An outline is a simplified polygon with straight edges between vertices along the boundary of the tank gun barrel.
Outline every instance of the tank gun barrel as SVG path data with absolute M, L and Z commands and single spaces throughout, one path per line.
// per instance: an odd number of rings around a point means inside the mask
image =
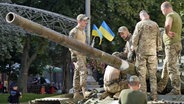
M 84 44 L 74 39 L 70 38 L 69 37 L 59 33 L 55 31 L 41 25 L 25 18 L 18 15 L 12 12 L 9 12 L 6 16 L 6 20 L 9 24 L 10 23 L 14 24 L 28 31 L 29 32 L 35 33 L 39 36 L 49 40 L 57 43 L 68 48 L 70 48 L 79 52 L 83 54 L 88 57 L 95 59 L 96 59 L 109 65 L 118 69 L 123 70 L 128 68 L 129 67 L 129 63 L 126 61 L 102 51 L 92 47 L 86 44 Z

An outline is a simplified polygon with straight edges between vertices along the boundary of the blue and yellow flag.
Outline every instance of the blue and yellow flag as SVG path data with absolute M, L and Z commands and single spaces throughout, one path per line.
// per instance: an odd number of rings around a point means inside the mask
M 103 37 L 101 32 L 99 30 L 95 24 L 93 24 L 92 35 L 93 36 L 95 36 L 96 38 L 96 36 L 100 38 L 99 46 L 101 44 L 102 40 Z
M 107 22 L 103 21 L 99 29 L 104 37 L 108 40 L 111 41 L 114 39 L 115 35 L 110 28 L 106 23 Z

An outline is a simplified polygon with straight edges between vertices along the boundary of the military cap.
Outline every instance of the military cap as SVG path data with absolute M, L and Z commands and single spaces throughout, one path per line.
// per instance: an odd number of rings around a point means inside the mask
M 140 82 L 139 78 L 135 75 L 134 75 L 129 78 L 129 82 Z
M 120 33 L 128 30 L 126 26 L 121 26 L 120 28 L 119 26 L 118 33 Z
M 77 17 L 78 22 L 79 21 L 84 20 L 88 20 L 90 18 L 88 17 L 83 14 L 79 14 Z

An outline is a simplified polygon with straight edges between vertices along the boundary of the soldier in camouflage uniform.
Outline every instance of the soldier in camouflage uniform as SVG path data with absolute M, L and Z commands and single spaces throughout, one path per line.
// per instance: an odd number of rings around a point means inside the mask
M 104 77 L 103 82 L 104 80 L 104 88 L 105 92 L 100 96 L 100 100 L 106 98 L 108 96 L 110 96 L 116 99 L 118 99 L 119 95 L 121 91 L 121 90 L 126 89 L 128 88 L 128 84 L 127 77 L 128 79 L 130 75 L 136 75 L 137 73 L 135 69 L 135 68 L 134 64 L 130 63 L 129 64 L 129 68 L 128 68 L 125 70 L 120 70 L 108 65 L 105 69 Z M 116 52 L 115 51 L 112 55 L 116 56 L 120 58 L 122 58 L 118 55 L 120 54 Z
M 160 92 L 164 89 L 167 84 L 168 80 L 168 75 L 171 81 L 171 84 L 173 88 L 169 94 L 173 94 L 176 95 L 181 94 L 181 84 L 180 73 L 177 66 L 178 58 L 180 53 L 182 49 L 181 39 L 182 23 L 181 16 L 180 18 L 179 14 L 174 11 L 173 10 L 171 4 L 168 2 L 163 2 L 161 6 L 161 10 L 163 14 L 164 15 L 166 16 L 165 27 L 165 32 L 163 36 L 163 40 L 165 47 L 165 57 L 163 69 L 162 76 L 163 79 L 160 81 L 165 82 L 165 83 L 157 87 L 162 90 L 160 90 Z
M 121 70 L 120 70 L 108 65 L 105 69 L 104 77 L 103 82 L 104 80 L 104 87 L 103 85 L 105 92 L 100 96 L 100 100 L 106 98 L 108 96 L 110 96 L 116 99 L 118 99 L 120 92 L 123 89 L 127 89 L 128 87 L 128 83 L 126 79 L 127 79 L 126 76 L 126 74 L 125 73 L 121 73 Z M 115 52 L 112 54 L 118 57 L 118 54 Z
M 87 74 L 86 61 L 86 57 L 84 56 L 80 53 L 74 50 L 72 50 L 70 49 L 71 54 L 71 58 L 75 67 L 74 72 L 73 82 L 74 94 L 73 98 L 77 99 L 81 99 L 82 97 L 80 94 L 81 88 L 82 90 L 83 96 L 85 99 L 89 94 L 91 92 L 86 91 L 86 86 Z M 84 43 L 85 45 L 86 41 L 86 35 L 84 30 L 87 24 L 87 22 L 89 18 L 84 15 L 85 14 L 81 14 L 77 16 L 77 19 L 78 25 L 71 30 L 69 34 L 69 37 L 77 40 L 80 42 Z
M 133 57 L 133 52 L 131 50 L 132 40 L 132 36 L 128 29 L 126 28 L 128 27 L 123 26 L 119 27 L 118 32 L 122 39 L 123 38 L 125 42 L 126 40 L 125 50 L 124 51 L 120 53 L 121 58 L 126 60 L 132 63 L 134 62 L 134 58 L 136 57 Z
M 140 78 L 141 88 L 140 90 L 146 94 L 147 93 L 146 78 L 146 73 L 148 73 L 150 82 L 151 95 L 151 99 L 153 100 L 157 100 L 157 80 L 156 76 L 157 68 L 157 50 L 158 52 L 161 48 L 161 40 L 159 28 L 156 22 L 150 20 L 149 16 L 147 12 L 143 10 L 139 14 L 141 21 L 136 24 L 136 25 L 132 39 L 132 44 L 131 49 L 136 52 L 136 65 L 139 78 Z
M 104 87 L 105 93 L 102 94 L 102 96 L 100 96 L 100 99 L 102 99 L 109 95 L 116 99 L 118 99 L 120 92 L 122 89 L 127 89 L 128 87 L 128 83 L 126 79 L 124 80 L 125 79 L 121 79 L 121 74 L 120 70 L 117 69 L 113 67 L 109 66 L 107 66 L 105 70 L 104 79 Z

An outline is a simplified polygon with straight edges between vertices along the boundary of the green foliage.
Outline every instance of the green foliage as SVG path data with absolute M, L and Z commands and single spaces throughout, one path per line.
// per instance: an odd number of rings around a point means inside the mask
M 29 75 L 32 75 L 30 74 L 34 75 L 39 74 L 41 75 L 44 70 L 43 71 L 43 67 L 47 66 L 45 65 L 50 65 L 59 67 L 63 66 L 64 61 L 66 61 L 66 59 L 62 58 L 67 52 L 69 50 L 64 47 L 53 42 L 49 42 L 49 44 L 45 45 L 44 54 L 39 54 L 36 60 L 34 61 L 29 70 Z
M 22 34 L 12 33 L 6 34 L 2 32 L 1 31 L 0 40 L 0 67 L 1 65 L 0 72 L 3 73 L 7 73 L 8 77 L 9 75 L 9 80 L 17 80 L 17 75 L 19 72 L 19 68 L 17 68 L 13 67 L 13 64 L 18 63 L 20 63 L 20 55 L 22 52 L 23 47 L 22 44 L 22 39 L 23 35 Z
M 83 13 L 85 12 L 85 7 L 84 9 L 85 4 L 85 0 L 12 0 L 12 2 L 22 5 L 24 5 L 32 7 L 39 8 L 41 9 L 50 11 L 62 14 L 68 16 L 75 18 L 80 12 Z
M 22 52 L 21 36 L 20 34 L 11 33 L 9 34 L 2 34 L 1 32 L 0 37 L 0 61 L 6 61 L 4 60 L 9 59 L 16 56 L 14 56 L 15 54 L 16 53 Z
M 0 0 L 1 3 L 12 3 L 11 0 Z

